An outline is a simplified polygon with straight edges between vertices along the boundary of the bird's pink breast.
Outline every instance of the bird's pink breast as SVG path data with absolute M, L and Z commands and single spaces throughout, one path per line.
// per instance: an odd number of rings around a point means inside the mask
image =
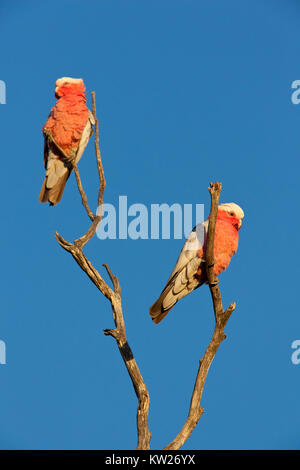
M 64 151 L 69 156 L 71 148 L 77 148 L 81 139 L 82 134 L 88 119 L 88 109 L 86 105 L 86 101 L 84 96 L 76 95 L 66 95 L 57 100 L 56 104 L 52 109 L 49 117 L 43 128 L 50 131 L 55 141 Z
M 236 253 L 238 246 L 238 232 L 232 223 L 232 219 L 228 217 L 228 218 L 217 219 L 215 231 L 215 240 L 214 247 L 215 263 L 214 271 L 216 276 L 218 275 L 227 268 L 233 255 Z M 206 271 L 202 264 L 198 269 L 196 276 L 201 284 L 206 281 Z M 198 250 L 198 256 L 205 259 L 206 242 L 205 240 L 204 247 Z
M 214 248 L 215 258 L 216 262 L 214 270 L 216 275 L 220 274 L 223 271 L 227 268 L 233 255 L 236 253 L 238 246 L 238 232 L 232 224 L 230 220 L 217 220 L 216 224 L 215 237 L 215 244 Z

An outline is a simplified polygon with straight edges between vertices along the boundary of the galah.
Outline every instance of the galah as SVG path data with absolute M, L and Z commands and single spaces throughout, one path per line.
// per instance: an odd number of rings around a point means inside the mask
M 48 202 L 54 206 L 59 202 L 62 196 L 66 182 L 71 173 L 73 167 L 72 162 L 78 162 L 82 155 L 92 133 L 92 126 L 95 122 L 92 114 L 86 106 L 85 87 L 82 79 L 76 79 L 68 77 L 64 77 L 56 80 L 55 97 L 58 99 L 55 105 L 51 110 L 50 114 L 42 130 L 44 137 L 44 163 L 46 171 L 46 175 L 39 197 L 39 202 Z
M 197 225 L 189 235 L 178 258 L 177 262 L 159 298 L 150 308 L 149 312 L 154 322 L 158 324 L 168 313 L 177 302 L 191 292 L 207 282 L 205 263 L 205 257 L 207 234 L 209 219 Z M 215 276 L 217 276 L 228 267 L 232 257 L 236 252 L 238 247 L 238 232 L 242 224 L 242 220 L 244 216 L 243 210 L 236 203 L 227 203 L 219 205 L 218 210 L 215 230 L 214 251 L 215 262 L 214 269 Z

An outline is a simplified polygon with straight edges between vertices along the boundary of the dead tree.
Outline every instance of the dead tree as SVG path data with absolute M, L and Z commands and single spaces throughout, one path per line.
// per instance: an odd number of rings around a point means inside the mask
M 107 264 L 103 264 L 112 283 L 111 288 L 83 252 L 83 248 L 95 234 L 98 226 L 101 222 L 103 214 L 94 214 L 90 209 L 87 198 L 82 185 L 80 175 L 75 162 L 73 166 L 79 191 L 82 199 L 82 203 L 92 223 L 87 232 L 71 244 L 56 232 L 55 237 L 59 244 L 72 255 L 77 263 L 99 290 L 111 303 L 113 318 L 115 325 L 115 329 L 105 329 L 103 334 L 112 336 L 116 340 L 119 350 L 132 382 L 138 400 L 137 413 L 137 432 L 138 438 L 137 449 L 150 449 L 151 433 L 148 426 L 148 418 L 150 401 L 149 394 L 138 365 L 127 340 L 125 324 L 122 308 L 120 283 L 118 279 L 112 272 Z M 200 360 L 187 418 L 177 437 L 163 449 L 174 450 L 180 449 L 189 437 L 202 415 L 204 410 L 201 406 L 201 399 L 208 371 L 219 347 L 225 336 L 224 329 L 235 307 L 233 302 L 224 312 L 219 286 L 219 282 L 214 273 L 214 239 L 218 205 L 222 183 L 210 183 L 209 190 L 211 198 L 211 206 L 207 238 L 206 261 L 206 268 L 208 283 L 212 298 L 215 321 L 215 328 L 209 344 L 203 356 Z M 99 145 L 99 128 L 96 113 L 96 106 L 95 93 L 92 92 L 93 113 L 95 121 L 95 151 L 99 176 L 98 207 L 102 208 L 105 188 L 106 184 Z

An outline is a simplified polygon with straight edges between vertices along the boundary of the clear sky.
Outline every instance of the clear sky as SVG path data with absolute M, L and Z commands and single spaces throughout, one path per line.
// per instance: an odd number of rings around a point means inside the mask
M 55 79 L 64 76 L 83 77 L 91 106 L 90 91 L 96 90 L 103 162 L 107 181 L 105 202 L 116 204 L 120 195 L 127 195 L 128 204 L 180 203 L 205 204 L 205 216 L 209 211 L 209 181 L 222 181 L 221 202 L 237 202 L 245 211 L 238 252 L 227 271 L 219 277 L 224 306 L 235 300 L 238 305 L 227 326 L 226 336 L 210 369 L 202 401 L 205 413 L 183 449 L 300 449 L 299 409 L 300 365 L 292 364 L 292 342 L 300 339 L 299 302 L 299 201 L 300 105 L 292 104 L 292 82 L 300 78 L 300 3 L 296 0 L 182 0 L 16 1 L 0 1 L 0 79 L 6 83 L 6 104 L 0 104 L 2 174 L 1 183 L 1 290 L 0 339 L 6 343 L 7 363 L 0 366 L 0 449 L 133 449 L 136 445 L 136 397 L 113 338 L 103 336 L 103 329 L 113 327 L 110 305 L 53 237 L 57 230 L 69 241 L 85 233 L 90 223 L 82 207 L 72 174 L 61 202 L 55 209 L 37 201 L 44 175 L 42 127 L 54 102 Z M 183 240 L 100 240 L 95 237 L 84 252 L 103 273 L 102 263 L 108 263 L 121 282 L 128 339 L 150 392 L 151 404 L 149 422 L 154 450 L 164 447 L 175 437 L 185 420 L 200 358 L 209 341 L 214 321 L 209 289 L 205 286 L 180 301 L 160 325 L 153 325 L 148 313 L 149 306 L 156 300 L 176 261 Z M 91 207 L 96 211 L 97 175 L 92 142 L 79 166 Z

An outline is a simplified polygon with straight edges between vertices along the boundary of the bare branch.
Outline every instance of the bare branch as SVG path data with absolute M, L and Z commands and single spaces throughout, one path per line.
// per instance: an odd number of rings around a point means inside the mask
M 90 227 L 86 233 L 79 238 L 74 241 L 74 242 L 77 246 L 82 248 L 84 245 L 88 243 L 95 234 L 97 230 L 98 226 L 102 219 L 102 216 L 96 215 L 94 218 L 92 225 Z
M 151 434 L 148 427 L 148 418 L 150 401 L 148 391 L 140 371 L 127 340 L 121 300 L 121 290 L 119 280 L 112 272 L 108 265 L 104 265 L 113 285 L 113 289 L 111 289 L 96 269 L 83 253 L 82 249 L 95 234 L 98 226 L 101 222 L 103 214 L 101 210 L 100 215 L 94 215 L 89 207 L 86 195 L 83 189 L 78 169 L 75 162 L 73 166 L 75 173 L 79 192 L 81 196 L 82 202 L 92 222 L 92 224 L 86 233 L 72 243 L 68 242 L 60 235 L 56 232 L 55 237 L 60 246 L 70 253 L 81 268 L 100 291 L 111 303 L 115 328 L 104 330 L 104 334 L 112 336 L 116 341 L 130 377 L 136 394 L 138 399 L 137 418 L 137 422 L 138 440 L 137 449 L 150 449 L 150 444 Z M 104 190 L 106 185 L 99 146 L 99 137 L 98 120 L 96 114 L 96 108 L 95 93 L 92 91 L 93 113 L 95 121 L 95 150 L 100 181 L 98 197 L 98 204 L 100 208 L 103 203 Z
M 107 265 L 104 265 L 114 285 L 114 293 L 111 300 L 113 311 L 113 316 L 116 329 L 104 329 L 104 334 L 112 336 L 116 339 L 119 349 L 131 379 L 134 389 L 138 399 L 137 422 L 138 436 L 138 442 L 137 449 L 150 449 L 150 444 L 151 434 L 148 427 L 148 417 L 150 402 L 149 394 L 131 349 L 127 341 L 126 335 L 125 324 L 122 309 L 120 291 L 120 286 L 118 278 L 114 276 L 110 269 Z
M 179 450 L 189 437 L 196 426 L 204 411 L 201 405 L 201 400 L 208 372 L 212 362 L 221 343 L 225 337 L 224 330 L 228 320 L 236 305 L 233 302 L 224 313 L 222 301 L 217 279 L 214 273 L 214 240 L 219 198 L 222 186 L 221 183 L 211 183 L 209 189 L 211 197 L 211 209 L 209 219 L 206 250 L 206 272 L 213 303 L 215 318 L 215 326 L 212 338 L 200 362 L 192 395 L 188 417 L 183 427 L 179 433 L 175 438 L 165 449 L 170 450 Z
M 218 317 L 224 313 L 223 308 L 220 290 L 218 284 L 219 282 L 217 278 L 214 273 L 215 258 L 214 257 L 214 248 L 215 228 L 217 217 L 220 193 L 221 192 L 222 184 L 217 182 L 215 183 L 210 183 L 209 191 L 211 196 L 211 209 L 209 219 L 206 253 L 206 272 L 212 298 L 213 303 L 216 322 Z
M 83 206 L 84 206 L 88 215 L 92 222 L 94 220 L 95 216 L 89 207 L 87 197 L 85 193 L 82 185 L 80 176 L 78 168 L 76 163 L 74 160 L 73 164 L 73 168 L 75 173 L 78 189 L 81 196 Z
M 92 97 L 92 110 L 95 121 L 95 150 L 98 170 L 100 183 L 99 187 L 98 200 L 98 206 L 100 207 L 103 203 L 103 198 L 106 185 L 106 181 L 105 179 L 101 156 L 99 145 L 99 124 L 98 119 L 96 113 L 96 102 L 95 93 L 94 91 L 91 93 Z

